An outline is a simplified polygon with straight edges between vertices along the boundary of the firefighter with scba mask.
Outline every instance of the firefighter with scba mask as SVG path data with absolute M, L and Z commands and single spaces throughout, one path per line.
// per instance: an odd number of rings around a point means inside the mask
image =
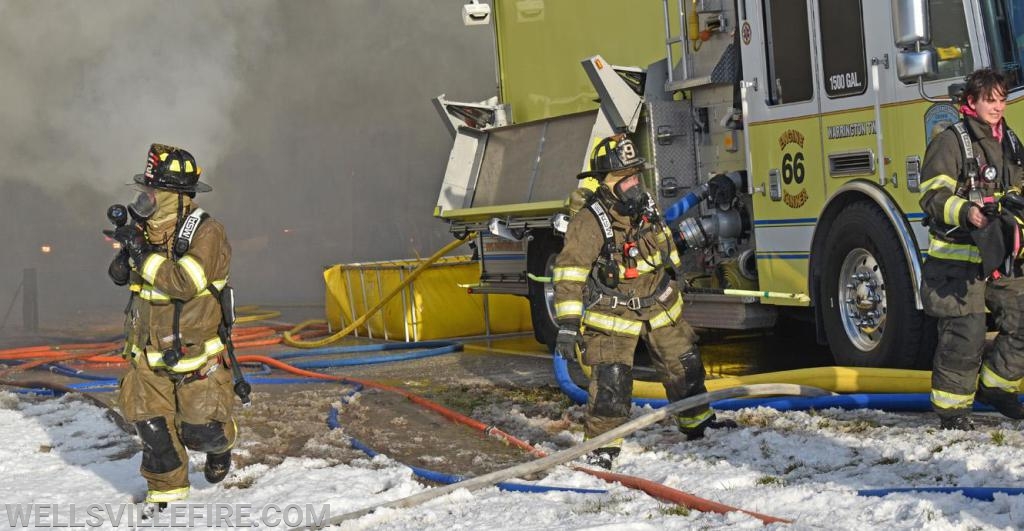
M 670 402 L 706 392 L 704 383 L 705 371 L 693 329 L 682 319 L 683 301 L 677 284 L 681 263 L 671 232 L 641 181 L 641 171 L 647 166 L 628 137 L 619 135 L 602 139 L 593 149 L 589 169 L 577 178 L 595 177 L 601 181 L 595 192 L 586 199 L 569 222 L 562 251 L 557 257 L 552 273 L 555 290 L 555 312 L 559 327 L 554 354 L 573 361 L 580 351 L 583 362 L 592 367 L 585 425 L 585 438 L 592 438 L 628 421 L 633 383 L 632 366 L 637 340 L 645 341 Z M 690 439 L 701 438 L 708 427 L 736 427 L 734 421 L 716 421 L 714 413 L 706 405 L 681 412 L 676 419 L 679 430 Z M 621 438 L 596 450 L 586 457 L 587 463 L 609 469 L 621 450 Z M 573 202 L 582 197 L 574 194 Z
M 986 67 L 967 76 L 960 109 L 964 118 L 943 131 L 928 146 L 922 168 L 921 206 L 926 215 L 930 238 L 928 257 L 923 267 L 921 296 L 925 311 L 938 320 L 938 338 L 932 374 L 931 403 L 943 429 L 973 430 L 970 414 L 975 399 L 990 405 L 1009 418 L 1024 419 L 1024 409 L 1016 396 L 1024 374 L 1024 277 L 1021 270 L 1021 234 L 1024 200 L 1019 193 L 1023 178 L 1020 141 L 1003 119 L 1008 89 L 1004 75 Z M 985 353 L 986 306 L 999 330 L 991 349 Z
M 124 417 L 134 424 L 143 444 L 141 472 L 147 483 L 146 507 L 163 508 L 168 502 L 186 499 L 190 488 L 186 448 L 206 453 L 204 474 L 208 483 L 223 481 L 231 466 L 231 451 L 238 433 L 232 414 L 234 403 L 232 376 L 225 362 L 233 317 L 231 288 L 227 286 L 231 252 L 223 226 L 194 203 L 195 194 L 212 190 L 200 179 L 201 169 L 192 155 L 184 149 L 155 143 L 149 148 L 145 173 L 133 177 L 140 192 L 126 210 L 132 215 L 129 222 L 116 204 L 108 214 L 117 226 L 110 234 L 122 247 L 107 271 L 117 285 L 130 285 L 130 302 L 126 310 L 126 341 L 124 354 L 130 365 L 120 382 L 119 406 Z

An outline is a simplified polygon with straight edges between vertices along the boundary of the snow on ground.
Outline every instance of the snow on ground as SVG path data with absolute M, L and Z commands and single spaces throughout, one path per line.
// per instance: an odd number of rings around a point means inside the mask
M 857 489 L 917 486 L 1024 486 L 1024 441 L 1019 424 L 986 414 L 977 432 L 937 431 L 932 415 L 857 411 L 780 412 L 759 408 L 719 414 L 739 421 L 742 429 L 710 432 L 703 441 L 687 442 L 667 426 L 657 425 L 629 437 L 614 471 L 652 480 L 708 499 L 795 521 L 792 525 L 774 524 L 769 528 L 820 529 L 1018 529 L 1024 527 L 1024 496 L 996 495 L 995 502 L 976 501 L 957 494 L 902 493 L 881 498 L 857 497 Z M 0 501 L 0 528 L 11 528 L 14 510 L 31 504 L 55 504 L 59 521 L 68 522 L 72 503 L 81 509 L 92 504 L 128 504 L 146 490 L 137 470 L 141 461 L 136 440 L 118 431 L 101 409 L 70 397 L 42 401 L 0 391 Z M 443 529 L 625 529 L 629 530 L 759 528 L 761 522 L 739 512 L 723 515 L 684 510 L 619 485 L 609 485 L 587 475 L 559 466 L 538 483 L 609 490 L 606 495 L 554 492 L 539 494 L 502 492 L 493 487 L 469 493 L 463 490 L 414 508 L 382 511 L 344 524 L 342 528 L 404 530 Z M 329 504 L 332 517 L 425 490 L 406 467 L 382 457 L 335 465 L 321 459 L 291 458 L 274 467 L 258 464 L 232 471 L 234 487 L 208 485 L 202 477 L 203 455 L 192 455 L 192 504 L 248 504 L 255 515 L 268 506 Z M 517 411 L 509 411 L 509 425 L 525 422 Z M 199 519 L 194 525 L 205 528 L 217 522 Z M 566 432 L 560 438 L 580 436 Z M 646 413 L 635 408 L 634 417 Z

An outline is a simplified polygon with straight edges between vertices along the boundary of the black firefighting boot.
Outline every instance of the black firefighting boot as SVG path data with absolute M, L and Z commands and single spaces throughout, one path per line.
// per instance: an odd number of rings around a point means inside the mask
M 589 465 L 599 467 L 607 470 L 611 470 L 614 460 L 620 453 L 621 449 L 618 447 L 603 447 L 591 451 L 585 458 L 585 463 Z
M 207 481 L 212 484 L 218 483 L 224 479 L 230 470 L 231 462 L 231 450 L 229 449 L 222 453 L 207 453 L 207 459 L 204 468 L 204 475 Z
M 976 395 L 976 400 L 992 407 L 1005 416 L 1012 419 L 1024 419 L 1024 407 L 1020 402 L 1017 394 L 998 388 L 988 387 L 980 383 Z
M 688 441 L 698 440 L 704 437 L 706 429 L 733 429 L 738 428 L 738 424 L 734 421 L 729 419 L 717 419 L 716 415 L 713 415 L 695 427 L 687 427 L 680 424 L 679 431 L 686 436 Z
M 144 502 L 139 513 L 141 521 L 146 521 L 154 519 L 158 513 L 164 512 L 168 504 L 165 502 Z
M 951 430 L 974 431 L 974 425 L 972 420 L 969 415 L 969 411 L 961 410 L 950 412 L 945 412 L 939 413 L 940 424 L 940 428 L 946 430 Z

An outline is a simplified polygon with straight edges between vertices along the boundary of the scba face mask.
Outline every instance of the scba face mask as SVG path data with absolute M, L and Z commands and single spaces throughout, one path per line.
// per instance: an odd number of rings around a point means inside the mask
M 613 187 L 613 191 L 618 201 L 617 207 L 621 213 L 631 216 L 637 216 L 644 212 L 647 208 L 649 203 L 648 195 L 640 178 L 639 172 L 619 180 Z
M 157 205 L 156 190 L 148 187 L 140 186 L 138 195 L 127 207 L 133 218 L 139 221 L 144 221 L 153 216 L 157 209 Z

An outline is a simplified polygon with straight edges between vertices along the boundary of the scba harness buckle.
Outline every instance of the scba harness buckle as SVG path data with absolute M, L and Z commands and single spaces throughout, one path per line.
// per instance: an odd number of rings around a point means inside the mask
M 613 309 L 619 306 L 624 306 L 631 310 L 638 311 L 643 308 L 642 302 L 640 297 L 634 297 L 624 300 L 620 300 L 618 296 L 606 296 L 601 293 L 595 303 L 599 303 L 603 302 Z

